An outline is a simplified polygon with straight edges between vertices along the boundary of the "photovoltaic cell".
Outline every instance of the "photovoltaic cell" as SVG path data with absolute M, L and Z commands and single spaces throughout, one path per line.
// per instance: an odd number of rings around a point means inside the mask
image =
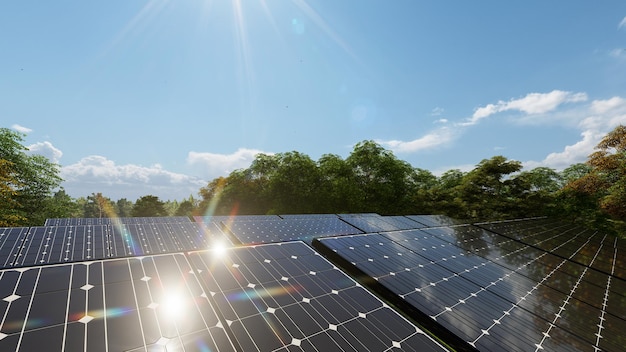
M 196 350 L 200 351 L 237 350 L 315 351 L 328 350 L 442 350 L 441 346 L 393 310 L 397 309 L 458 350 L 503 351 L 621 351 L 626 343 L 626 270 L 623 241 L 561 221 L 542 218 L 464 225 L 443 216 L 381 216 L 377 214 L 310 214 L 304 215 L 200 217 L 136 218 L 49 219 L 43 227 L 0 229 L 0 350 L 72 350 L 97 351 Z M 294 239 L 310 242 L 315 236 L 314 247 L 360 281 L 354 281 L 302 242 L 284 242 Z M 221 250 L 208 250 L 218 242 L 227 244 L 281 242 Z M 348 223 L 358 224 L 372 233 L 362 234 Z M 361 284 L 382 295 L 384 302 L 371 295 Z
M 290 217 L 285 219 L 260 221 L 246 220 L 231 221 L 223 224 L 225 230 L 231 234 L 242 244 L 253 244 L 279 242 L 299 240 L 310 243 L 314 237 L 327 236 L 331 236 L 362 233 L 363 232 L 336 217 L 308 218 L 302 218 Z
M 592 350 L 619 351 L 623 345 L 626 323 L 622 309 L 615 308 L 626 303 L 623 291 L 615 290 L 615 283 L 623 289 L 623 279 L 593 268 L 603 248 L 601 239 L 594 240 L 594 235 L 578 230 L 569 232 L 575 237 L 570 241 L 553 232 L 536 235 L 534 231 L 541 231 L 546 227 L 528 223 L 535 228 L 524 235 L 532 238 L 533 246 L 511 238 L 471 226 L 404 231 L 382 234 L 372 234 L 319 239 L 313 245 L 348 270 L 361 272 L 372 277 L 373 287 L 399 307 L 416 313 L 416 318 L 428 326 L 442 327 L 481 351 Z M 585 265 L 572 260 L 581 252 L 589 252 Z M 617 246 L 611 246 L 612 256 L 617 257 Z M 576 234 L 587 237 L 585 241 L 576 238 Z M 554 241 L 556 235 L 560 242 Z
M 405 351 L 441 351 L 445 349 L 323 258 L 302 242 L 290 242 L 249 247 L 232 248 L 220 257 L 213 251 L 194 252 L 189 254 L 192 265 L 198 269 L 197 276 L 207 289 L 241 349 L 245 351 L 383 351 L 395 348 Z
M 140 224 L 163 223 L 190 223 L 191 219 L 184 216 L 178 216 L 176 217 L 115 217 L 111 218 L 107 217 L 97 218 L 52 218 L 45 221 L 44 226 L 67 226 L 90 225 L 104 225 L 127 224 Z
M 4 268 L 102 259 L 197 250 L 211 247 L 214 243 L 219 242 L 227 246 L 231 245 L 226 235 L 216 228 L 208 228 L 204 225 L 190 222 L 168 223 L 162 222 L 144 223 L 131 224 L 101 225 L 52 226 L 24 228 L 14 228 L 0 229 L 0 266 Z
M 410 219 L 418 222 L 424 225 L 424 227 L 429 227 L 450 226 L 463 224 L 463 222 L 444 215 L 407 215 L 406 217 Z
M 202 287 L 196 279 L 184 255 L 180 254 L 166 255 L 14 269 L 0 271 L 0 310 L 3 314 L 0 323 L 0 351 L 132 351 L 161 350 L 233 351 L 234 347 Z

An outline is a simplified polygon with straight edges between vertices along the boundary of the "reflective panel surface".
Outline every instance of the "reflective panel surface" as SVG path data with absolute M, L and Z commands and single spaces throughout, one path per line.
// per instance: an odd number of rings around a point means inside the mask
M 626 323 L 623 313 L 626 309 L 626 295 L 623 279 L 615 274 L 624 257 L 616 240 L 568 225 L 539 221 L 517 222 L 515 226 L 524 230 L 511 230 L 507 223 L 480 227 L 470 226 L 449 227 L 319 239 L 313 245 L 348 270 L 358 269 L 371 277 L 385 289 L 380 290 L 395 304 L 412 307 L 425 314 L 434 326 L 441 326 L 479 350 L 534 351 L 538 349 L 572 351 L 600 350 L 618 351 L 623 348 L 626 336 Z

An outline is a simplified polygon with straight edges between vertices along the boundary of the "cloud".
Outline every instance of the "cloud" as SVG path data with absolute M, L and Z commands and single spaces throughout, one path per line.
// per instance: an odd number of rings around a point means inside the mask
M 442 118 L 437 120 L 436 120 L 432 123 L 439 123 L 444 124 L 448 122 L 448 119 Z
M 579 121 L 577 127 L 581 132 L 581 139 L 570 145 L 565 146 L 562 151 L 550 153 L 541 161 L 529 161 L 524 163 L 525 167 L 530 168 L 541 166 L 545 166 L 561 170 L 573 164 L 578 163 L 585 162 L 590 154 L 594 151 L 595 146 L 600 142 L 605 135 L 619 125 L 626 125 L 626 99 L 619 97 L 614 97 L 609 99 L 592 101 L 588 106 L 584 107 L 585 118 Z
M 44 142 L 38 142 L 34 144 L 27 146 L 28 149 L 31 154 L 36 154 L 44 156 L 54 163 L 58 163 L 63 154 L 63 152 L 57 148 L 52 145 L 52 143 L 46 141 Z
M 392 151 L 401 153 L 414 152 L 431 149 L 448 143 L 455 139 L 455 134 L 451 128 L 443 127 L 433 131 L 417 139 L 411 141 L 389 140 L 386 141 L 382 140 L 377 141 L 378 143 L 391 149 Z
M 626 27 L 626 17 L 624 17 L 618 25 L 618 28 L 622 28 Z
M 489 104 L 483 107 L 480 107 L 475 110 L 471 118 L 467 119 L 462 125 L 468 126 L 477 124 L 481 120 L 497 113 L 506 111 L 515 110 L 523 112 L 527 114 L 541 114 L 553 111 L 562 104 L 567 103 L 582 102 L 587 100 L 587 93 L 575 93 L 557 90 L 547 93 L 529 93 L 524 98 L 514 99 L 507 101 L 500 101 L 495 104 Z
M 22 126 L 18 124 L 14 124 L 10 127 L 14 130 L 18 132 L 26 134 L 32 132 L 32 129 Z
M 609 54 L 611 56 L 618 59 L 626 57 L 626 49 L 624 48 L 617 48 L 610 51 Z
M 158 164 L 147 167 L 133 164 L 119 165 L 103 156 L 94 155 L 83 158 L 76 163 L 62 167 L 60 175 L 65 181 L 61 184 L 71 196 L 76 197 L 87 196 L 91 194 L 100 192 L 105 196 L 115 200 L 123 198 L 134 200 L 146 195 L 154 195 L 163 200 L 180 200 L 192 195 L 196 195 L 201 187 L 205 186 L 207 182 L 196 177 L 186 175 L 165 170 Z
M 226 175 L 234 170 L 250 166 L 256 155 L 261 153 L 271 155 L 274 153 L 253 149 L 239 148 L 237 151 L 231 154 L 218 154 L 206 152 L 198 152 L 192 151 L 188 153 L 187 160 L 187 164 L 194 165 L 201 167 L 203 174 L 210 178 Z
M 431 112 L 431 116 L 439 116 L 443 114 L 444 110 L 443 108 L 439 107 L 435 107 Z

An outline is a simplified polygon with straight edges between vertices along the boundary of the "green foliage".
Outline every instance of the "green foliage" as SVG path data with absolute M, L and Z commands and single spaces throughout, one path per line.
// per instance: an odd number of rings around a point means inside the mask
M 140 198 L 136 201 L 133 207 L 132 212 L 132 216 L 137 217 L 152 217 L 167 216 L 167 212 L 165 208 L 165 202 L 160 201 L 158 197 L 152 195 L 148 195 Z
M 102 195 L 102 193 L 93 193 L 87 197 L 86 201 L 83 205 L 83 216 L 87 218 L 104 218 L 117 217 L 117 214 L 115 210 L 115 203 L 109 198 Z
M 573 217 L 576 217 L 590 226 L 612 228 L 622 232 L 626 225 L 626 126 L 620 125 L 606 135 L 596 147 L 596 151 L 590 155 L 587 164 L 587 168 L 578 167 L 580 177 L 571 177 L 561 193 L 563 212 Z
M 126 199 L 127 198 L 122 198 L 118 200 L 117 200 L 115 204 L 116 206 L 116 212 L 118 217 L 131 217 L 134 204 L 133 202 Z
M 404 161 L 397 159 L 391 151 L 385 149 L 373 141 L 364 141 L 357 144 L 352 152 L 346 160 L 347 164 L 352 168 L 358 191 L 356 200 L 357 212 L 373 211 L 382 214 L 397 214 L 406 211 L 412 190 L 411 180 L 413 179 L 414 171 L 411 165 Z
M 47 217 L 48 200 L 52 195 L 54 189 L 58 188 L 62 180 L 59 176 L 59 166 L 40 155 L 28 155 L 26 147 L 21 144 L 24 135 L 5 128 L 0 128 L 0 175 L 1 189 L 0 197 L 4 197 L 6 201 L 0 204 L 0 222 L 14 226 L 42 225 Z

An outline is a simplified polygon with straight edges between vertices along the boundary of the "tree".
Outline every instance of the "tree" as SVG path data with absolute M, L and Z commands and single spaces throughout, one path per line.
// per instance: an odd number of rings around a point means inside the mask
M 58 188 L 62 180 L 59 175 L 59 165 L 52 162 L 42 155 L 27 155 L 28 148 L 22 145 L 24 135 L 5 128 L 0 128 L 0 160 L 2 160 L 2 187 L 5 196 L 10 194 L 11 201 L 0 204 L 0 214 L 5 214 L 9 219 L 13 219 L 15 225 L 42 225 L 46 218 L 46 200 L 51 197 L 54 189 Z
M 409 181 L 413 172 L 411 165 L 404 161 L 398 160 L 391 151 L 385 149 L 372 140 L 359 142 L 346 160 L 347 164 L 352 167 L 356 183 L 360 191 L 359 198 L 356 211 L 375 212 L 382 214 L 398 214 L 406 211 L 410 202 L 411 189 Z
M 83 206 L 84 212 L 84 217 L 89 218 L 108 218 L 117 217 L 117 213 L 115 211 L 115 206 L 113 202 L 110 198 L 106 197 L 101 193 L 92 193 L 87 199 Z
M 591 169 L 579 178 L 570 181 L 565 188 L 565 194 L 572 199 L 584 199 L 586 206 L 595 203 L 595 207 L 608 217 L 617 222 L 617 226 L 623 226 L 626 221 L 626 177 L 626 126 L 620 125 L 606 135 L 596 147 L 596 151 L 589 156 L 587 164 Z M 586 221 L 594 222 L 596 226 L 603 221 L 602 216 L 586 208 L 587 212 Z
M 520 173 L 512 179 L 511 184 L 512 209 L 510 211 L 509 215 L 513 217 L 519 217 L 542 216 L 555 214 L 555 202 L 557 193 L 561 188 L 563 184 L 563 177 L 553 169 L 546 167 L 538 167 L 528 171 L 524 171 Z
M 24 216 L 18 211 L 19 205 L 14 197 L 18 194 L 16 188 L 18 187 L 19 183 L 12 171 L 12 163 L 9 161 L 4 159 L 0 159 L 0 204 L 4 205 L 0 207 L 0 227 L 17 226 L 25 220 Z
M 165 203 L 159 200 L 158 196 L 148 195 L 140 198 L 136 201 L 131 214 L 135 217 L 151 217 L 166 216 L 167 213 L 164 207 Z
M 131 217 L 132 213 L 133 206 L 134 206 L 133 202 L 125 198 L 122 198 L 116 201 L 117 215 L 120 217 Z
M 511 196 L 511 190 L 514 182 L 509 179 L 504 179 L 507 176 L 522 169 L 522 164 L 518 161 L 507 160 L 504 156 L 495 156 L 489 159 L 485 159 L 480 162 L 477 167 L 465 175 L 458 187 L 466 214 L 465 218 L 479 220 L 499 219 L 508 217 L 511 210 L 514 206 L 514 200 Z
M 321 179 L 317 165 L 309 156 L 295 151 L 291 152 L 274 154 L 275 166 L 268 183 L 267 196 L 273 201 L 271 212 L 280 213 L 311 213 L 316 211 L 319 199 L 318 194 Z
M 47 200 L 46 205 L 46 218 L 59 218 L 82 217 L 83 212 L 81 207 L 66 193 L 64 188 L 61 187 L 54 195 Z
M 357 185 L 354 171 L 352 167 L 344 160 L 340 156 L 332 154 L 324 154 L 318 161 L 318 166 L 320 174 L 320 180 L 319 197 L 325 206 L 322 212 L 331 213 L 347 213 L 356 208 L 362 192 Z
M 185 199 L 181 202 L 180 203 L 174 214 L 176 216 L 185 216 L 190 217 L 195 215 L 199 215 L 200 214 L 196 214 L 197 207 L 199 202 L 191 195 L 190 194 L 189 198 Z
M 431 208 L 419 212 L 422 213 L 444 214 L 456 218 L 465 219 L 467 216 L 460 194 L 459 188 L 466 174 L 458 169 L 453 169 L 445 172 L 438 178 L 436 184 L 428 191 L 431 201 Z

